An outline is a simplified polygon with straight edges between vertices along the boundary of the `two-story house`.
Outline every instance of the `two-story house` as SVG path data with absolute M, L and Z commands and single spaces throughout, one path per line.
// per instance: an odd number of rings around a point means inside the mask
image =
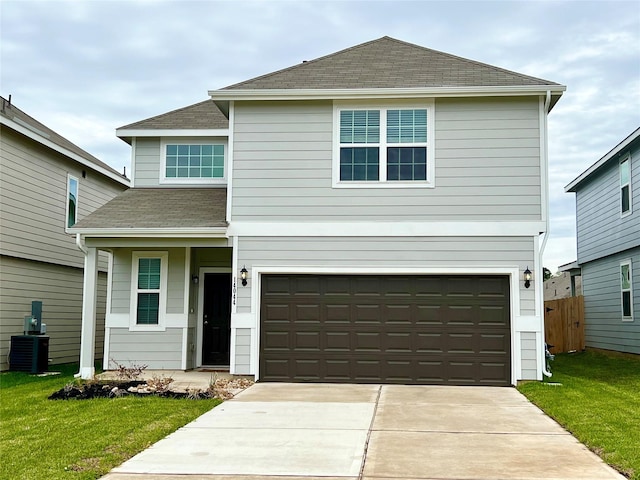
M 33 301 L 42 301 L 42 321 L 46 324 L 49 341 L 48 353 L 52 363 L 78 362 L 82 320 L 84 255 L 78 248 L 73 237 L 67 233 L 69 227 L 129 187 L 129 180 L 107 165 L 22 111 L 8 99 L 0 97 L 0 261 L 0 370 L 7 370 L 12 336 L 22 335 L 24 330 L 24 317 L 31 314 Z M 97 354 L 102 355 L 105 310 L 107 286 L 107 259 L 104 253 L 97 270 L 97 321 L 100 328 L 95 338 Z
M 587 347 L 640 354 L 640 277 L 640 214 L 637 210 L 640 206 L 640 127 L 565 187 L 565 191 L 575 193 L 576 203 L 577 247 L 577 264 L 568 265 L 567 269 L 581 274 L 584 299 L 585 341 Z
M 94 264 L 97 250 L 110 250 L 113 261 L 105 328 L 105 361 L 146 363 L 150 368 L 185 369 L 209 366 L 226 367 L 234 374 L 251 374 L 261 381 L 365 382 L 477 385 L 510 385 L 521 379 L 543 378 L 542 253 L 548 228 L 547 185 L 547 116 L 566 88 L 561 85 L 385 37 L 212 92 L 207 101 L 117 129 L 117 135 L 132 145 L 134 187 L 76 225 L 74 231 L 88 252 L 87 263 Z M 87 337 L 81 360 L 81 375 L 92 376 L 91 357 L 95 325 L 90 304 L 85 319 Z

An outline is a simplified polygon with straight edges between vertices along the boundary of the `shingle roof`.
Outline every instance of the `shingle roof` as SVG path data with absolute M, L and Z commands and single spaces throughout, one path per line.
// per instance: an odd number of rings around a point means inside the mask
M 226 188 L 132 188 L 122 193 L 75 224 L 72 230 L 125 229 L 180 229 L 222 227 L 227 226 L 226 220 Z
M 369 88 L 455 87 L 557 85 L 556 83 L 510 71 L 489 65 L 433 50 L 385 36 L 329 55 L 226 87 L 221 90 L 260 89 L 336 89 Z
M 1 116 L 18 124 L 34 133 L 44 140 L 48 140 L 54 144 L 79 156 L 86 160 L 90 164 L 94 164 L 95 166 L 108 171 L 113 175 L 128 181 L 122 174 L 57 133 L 27 114 L 3 97 L 0 97 L 2 104 L 0 111 Z
M 127 125 L 119 128 L 119 130 L 130 129 L 228 129 L 228 120 L 212 100 L 207 100 L 202 102 L 175 110 Z

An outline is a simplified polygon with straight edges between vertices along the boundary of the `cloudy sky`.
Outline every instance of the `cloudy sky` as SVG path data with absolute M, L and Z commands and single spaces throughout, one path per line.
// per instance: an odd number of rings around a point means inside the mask
M 549 115 L 550 203 L 552 233 L 546 249 L 544 263 L 551 270 L 575 259 L 575 219 L 573 194 L 564 193 L 563 187 L 640 125 L 640 0 L 620 1 L 407 1 L 307 1 L 303 0 L 225 1 L 82 0 L 72 1 L 0 0 L 0 93 L 30 115 L 120 171 L 130 163 L 130 147 L 115 136 L 115 128 L 206 99 L 208 91 L 387 35 L 409 42 L 567 85 L 566 93 Z

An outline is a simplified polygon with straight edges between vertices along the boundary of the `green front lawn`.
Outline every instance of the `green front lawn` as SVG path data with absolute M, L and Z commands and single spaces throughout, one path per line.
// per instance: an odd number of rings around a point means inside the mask
M 0 374 L 0 478 L 16 480 L 96 479 L 124 461 L 217 405 L 219 400 L 185 400 L 179 399 L 126 397 L 110 399 L 48 401 L 47 396 L 73 381 L 73 373 L 77 372 L 77 366 L 51 367 L 51 371 L 63 371 L 62 376 L 38 377 L 24 373 L 12 372 Z
M 560 382 L 563 386 L 552 386 L 534 382 L 521 384 L 518 388 L 525 396 L 558 422 L 592 450 L 602 457 L 604 461 L 634 480 L 640 480 L 640 359 L 609 355 L 593 352 L 558 355 L 552 365 L 553 377 L 544 382 Z

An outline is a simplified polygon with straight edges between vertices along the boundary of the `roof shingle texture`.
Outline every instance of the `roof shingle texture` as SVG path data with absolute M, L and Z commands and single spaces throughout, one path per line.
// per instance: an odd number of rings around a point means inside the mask
M 124 178 L 122 174 L 76 145 L 22 111 L 14 105 L 9 103 L 4 97 L 0 97 L 2 104 L 2 108 L 0 108 L 0 115 L 21 125 L 37 134 L 43 138 L 50 141 L 56 145 L 65 149 L 104 169 Z
M 386 36 L 323 57 L 232 85 L 221 89 L 325 89 L 384 88 L 457 87 L 546 85 L 558 85 L 553 82 L 521 74 L 394 39 Z
M 147 228 L 172 229 L 206 228 L 227 226 L 226 217 L 226 188 L 133 188 L 122 193 L 74 225 L 73 229 L 143 229 Z
M 212 100 L 207 100 L 202 102 L 172 111 L 130 124 L 119 128 L 120 129 L 228 129 L 228 120 L 225 116 L 218 108 Z

